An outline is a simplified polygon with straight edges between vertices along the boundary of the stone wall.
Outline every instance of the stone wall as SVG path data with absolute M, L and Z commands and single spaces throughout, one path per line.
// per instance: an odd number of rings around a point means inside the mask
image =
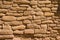
M 60 17 L 59 16 L 55 16 L 55 15 L 57 12 L 58 4 L 57 0 L 0 0 L 0 40 L 60 40 Z

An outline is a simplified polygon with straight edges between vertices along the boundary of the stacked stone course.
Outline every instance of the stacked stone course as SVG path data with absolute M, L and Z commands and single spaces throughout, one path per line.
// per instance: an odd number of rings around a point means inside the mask
M 60 17 L 56 16 L 55 17 L 55 13 L 57 13 L 58 4 L 57 0 L 0 0 L 0 40 L 60 40 Z

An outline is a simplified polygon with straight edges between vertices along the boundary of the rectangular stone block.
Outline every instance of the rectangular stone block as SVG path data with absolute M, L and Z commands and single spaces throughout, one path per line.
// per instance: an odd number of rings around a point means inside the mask
M 15 36 L 11 35 L 0 35 L 0 39 L 10 39 L 11 37 L 11 39 Z
M 45 34 L 34 34 L 34 37 L 40 38 L 47 37 L 49 36 Z
M 13 40 L 20 40 L 22 39 L 18 37 L 14 37 Z
M 51 9 L 46 7 L 41 8 L 41 10 L 45 12 L 47 11 L 48 12 L 52 11 L 51 10 Z
M 27 24 L 27 28 L 32 29 L 36 28 L 34 29 L 40 29 L 40 25 L 38 25 L 34 23 L 35 24 Z
M 4 13 L 8 11 L 7 9 L 0 9 L 0 12 Z
M 53 23 L 53 20 L 44 20 L 46 21 L 42 21 L 42 23 Z
M 17 17 L 17 20 L 21 20 L 32 19 L 32 16 L 31 15 L 27 16 Z
M 41 20 L 33 20 L 32 22 L 37 24 L 41 24 Z
M 11 28 L 14 30 L 20 30 L 25 29 L 26 26 L 24 25 L 18 25 L 20 26 L 15 26 Z
M 33 5 L 37 5 L 37 1 L 31 1 L 30 4 Z
M 6 13 L 6 15 L 10 16 L 14 16 L 18 17 L 23 16 L 23 13 Z
M 6 30 L 2 29 L 1 31 L 0 29 L 0 35 L 8 35 L 13 34 L 13 31 L 11 30 Z
M 25 0 L 13 0 L 13 2 L 18 3 L 27 4 L 31 3 L 29 1 Z
M 33 15 L 33 19 L 36 20 L 41 18 L 42 17 Z
M 17 30 L 12 32 L 15 34 L 19 34 L 17 35 L 21 34 L 19 35 L 23 34 L 23 31 Z
M 34 29 L 25 29 L 24 32 L 24 34 L 34 34 Z
M 16 19 L 16 17 L 12 16 L 4 16 L 3 15 L 2 20 L 7 21 L 15 21 Z
M 50 4 L 52 2 L 50 1 L 39 1 L 39 4 Z
M 5 14 L 1 13 L 0 12 L 0 17 L 3 16 L 5 16 Z
M 48 17 L 50 16 L 54 16 L 54 13 L 46 12 L 43 14 Z
M 35 29 L 35 34 L 44 33 L 51 33 L 43 29 Z
M 41 29 L 47 30 L 48 26 L 47 24 L 41 24 Z
M 26 24 L 30 24 L 32 22 L 29 20 L 24 20 L 23 23 Z
M 11 24 L 9 25 L 15 25 L 16 26 L 22 24 L 22 21 L 13 21 L 9 23 Z
M 24 11 L 23 15 L 28 16 L 26 15 L 31 15 L 33 13 L 30 11 Z
M 14 3 L 12 1 L 8 2 L 10 1 L 3 1 L 3 4 L 8 5 L 10 5 Z

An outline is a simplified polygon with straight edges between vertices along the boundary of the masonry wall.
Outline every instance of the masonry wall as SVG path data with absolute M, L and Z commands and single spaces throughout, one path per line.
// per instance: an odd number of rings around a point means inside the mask
M 57 9 L 59 5 L 58 4 L 57 0 L 0 0 L 0 40 L 60 40 L 60 18 L 57 14 L 57 16 L 54 15 L 57 13 Z

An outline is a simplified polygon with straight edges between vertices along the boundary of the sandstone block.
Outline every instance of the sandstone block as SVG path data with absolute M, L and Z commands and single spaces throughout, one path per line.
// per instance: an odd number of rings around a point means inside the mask
M 49 39 L 51 38 L 47 37 L 42 40 L 51 40 Z
M 8 1 L 4 1 L 2 2 L 6 5 L 10 5 L 14 3 L 12 1 L 8 2 L 10 1 L 6 2 Z
M 37 5 L 37 1 L 31 1 L 30 4 L 33 5 Z
M 34 34 L 34 37 L 40 38 L 47 37 L 47 35 L 45 34 Z M 43 39 L 42 38 L 42 40 L 43 40 Z
M 24 16 L 22 17 L 18 17 L 17 20 L 24 20 L 28 18 Z
M 44 20 L 46 21 L 42 21 L 42 23 L 53 23 L 53 21 L 51 20 Z
M 0 12 L 4 13 L 8 11 L 7 9 L 0 9 Z
M 35 29 L 35 34 L 44 33 L 51 33 L 46 31 L 47 30 L 41 29 Z
M 26 16 L 27 15 L 31 15 L 32 12 L 30 11 L 24 11 L 24 15 Z
M 53 11 L 57 11 L 57 7 L 53 7 L 52 10 Z
M 52 10 L 49 8 L 44 7 L 40 9 L 42 9 L 42 11 L 44 11 L 50 12 Z
M 20 0 L 16 1 L 18 0 L 13 0 L 13 2 L 18 3 L 27 4 L 31 3 L 29 1 L 25 0 Z
M 0 24 L 3 24 L 4 22 L 0 20 Z
M 41 24 L 41 20 L 33 20 L 32 22 L 37 24 Z
M 29 20 L 24 20 L 23 22 L 24 24 L 28 24 L 32 22 Z
M 5 14 L 1 13 L 0 12 L 0 16 L 5 16 Z
M 13 21 L 9 24 L 12 25 L 19 25 L 23 23 L 20 21 Z
M 42 17 L 38 16 L 33 15 L 33 19 L 40 19 Z
M 40 29 L 40 25 L 34 24 L 27 24 L 27 28 L 32 29 L 36 28 L 34 29 Z
M 14 30 L 18 30 L 25 29 L 26 26 L 24 25 L 18 25 L 20 26 L 15 26 L 11 28 Z
M 23 34 L 23 31 L 17 30 L 12 32 L 15 34 L 19 34 L 17 35 L 22 34 Z
M 55 25 L 57 24 L 48 24 L 48 26 L 53 27 L 57 26 Z
M 13 34 L 13 31 L 11 30 L 6 30 L 2 29 L 1 31 L 0 29 L 0 34 L 3 35 L 3 34 L 8 35 Z
M 27 28 L 32 29 L 34 28 L 33 24 L 27 24 Z
M 21 40 L 33 40 L 30 38 L 21 38 Z
M 22 39 L 18 37 L 14 37 L 13 40 L 20 40 Z
M 52 2 L 50 1 L 39 1 L 39 4 L 50 4 Z
M 48 28 L 47 24 L 41 24 L 41 29 L 47 30 L 47 26 Z
M 16 19 L 16 17 L 12 16 L 4 16 L 3 15 L 2 20 L 7 21 L 15 21 Z
M 12 30 L 11 26 L 9 24 L 5 23 L 4 25 L 3 23 L 3 29 L 6 30 Z
M 23 13 L 6 13 L 6 15 L 10 16 L 14 16 L 19 17 L 23 15 Z
M 34 29 L 25 29 L 24 32 L 26 34 L 34 34 Z
M 38 4 L 38 7 L 45 7 L 45 4 Z
M 54 14 L 55 13 L 45 12 L 45 14 L 43 15 L 48 16 L 53 16 Z
M 11 38 L 11 39 L 15 36 L 13 35 L 0 35 L 0 39 L 7 39 Z

